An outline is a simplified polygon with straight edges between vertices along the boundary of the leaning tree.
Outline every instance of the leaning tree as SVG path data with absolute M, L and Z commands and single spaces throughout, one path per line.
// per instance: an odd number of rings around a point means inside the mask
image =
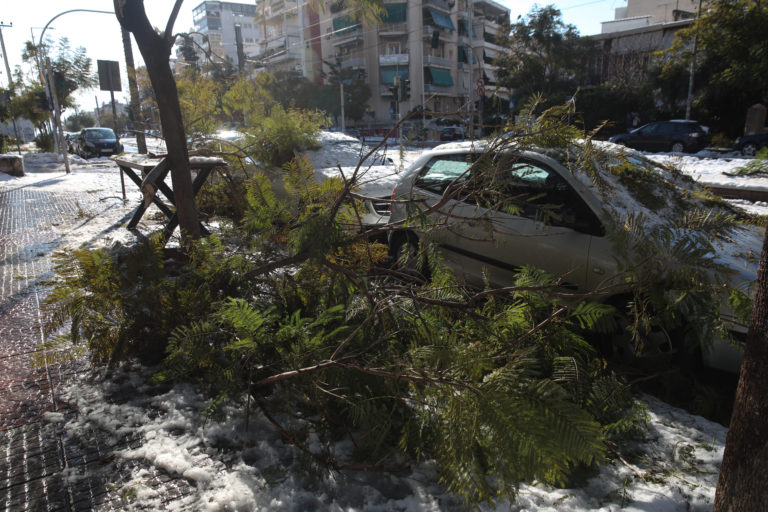
M 176 0 L 164 31 L 160 32 L 151 25 L 146 13 L 143 0 L 114 0 L 114 7 L 117 18 L 122 27 L 133 34 L 145 63 L 148 75 L 157 100 L 160 118 L 167 149 L 167 162 L 170 169 L 179 223 L 183 240 L 200 238 L 200 231 L 197 212 L 195 207 L 188 151 L 176 84 L 169 62 L 171 52 L 175 39 L 172 30 L 183 0 Z

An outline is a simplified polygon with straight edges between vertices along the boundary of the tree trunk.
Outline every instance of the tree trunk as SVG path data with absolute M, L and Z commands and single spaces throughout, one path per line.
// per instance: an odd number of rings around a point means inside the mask
M 131 42 L 129 33 L 125 28 L 121 28 L 126 64 L 126 69 L 128 78 L 130 99 L 129 112 L 130 120 L 133 125 L 137 143 L 138 152 L 141 154 L 147 154 L 147 150 L 144 131 L 144 125 L 141 120 L 138 89 L 136 79 L 136 75 Z
M 133 34 L 144 60 L 157 101 L 163 133 L 167 149 L 167 161 L 170 168 L 177 213 L 183 241 L 201 237 L 197 212 L 195 207 L 188 153 L 177 89 L 169 61 L 173 41 L 172 30 L 179 9 L 183 0 L 176 0 L 173 11 L 167 23 L 165 32 L 159 33 L 153 28 L 147 17 L 142 0 L 114 0 L 115 13 L 121 26 Z
M 722 466 L 716 491 L 714 507 L 714 512 L 737 511 L 768 511 L 768 486 L 765 481 L 768 474 L 768 230 L 766 230 L 757 276 L 757 286 L 750 323 L 734 408 L 726 443 Z

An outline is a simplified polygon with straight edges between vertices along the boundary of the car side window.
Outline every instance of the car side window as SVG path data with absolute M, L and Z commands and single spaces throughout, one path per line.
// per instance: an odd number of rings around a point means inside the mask
M 469 170 L 472 165 L 472 160 L 468 154 L 452 154 L 434 157 L 425 165 L 415 183 L 416 187 L 424 189 L 434 193 L 442 195 L 451 184 L 460 184 L 467 180 L 469 176 Z
M 599 219 L 567 181 L 558 173 L 537 162 L 520 161 L 511 165 L 505 177 L 504 199 L 496 208 L 506 213 L 538 221 L 550 225 L 565 227 L 596 236 L 604 236 L 604 229 Z
M 638 130 L 640 134 L 646 136 L 651 135 L 657 133 L 658 129 L 658 124 L 650 124 Z

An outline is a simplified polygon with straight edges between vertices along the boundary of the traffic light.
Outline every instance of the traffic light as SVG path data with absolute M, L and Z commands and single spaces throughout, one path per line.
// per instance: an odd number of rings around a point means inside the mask
M 389 91 L 392 93 L 394 101 L 396 102 L 398 101 L 399 93 L 399 87 L 395 85 L 389 87 Z
M 402 79 L 400 82 L 400 86 L 399 97 L 401 101 L 406 100 L 410 98 L 410 79 Z
M 401 86 L 402 82 L 400 76 L 395 76 L 393 80 L 393 86 L 389 88 L 392 93 L 394 101 L 396 102 L 400 101 L 401 95 Z

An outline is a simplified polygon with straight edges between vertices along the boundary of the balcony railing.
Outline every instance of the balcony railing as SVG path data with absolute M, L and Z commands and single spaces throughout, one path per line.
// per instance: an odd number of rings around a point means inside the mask
M 452 60 L 443 58 L 429 55 L 424 55 L 424 61 L 425 65 L 429 65 L 443 67 L 451 68 L 453 65 Z
M 424 87 L 425 92 L 437 94 L 443 93 L 448 94 L 452 92 L 453 86 L 442 86 L 431 84 L 425 84 Z
M 451 12 L 451 7 L 446 0 L 423 0 L 422 5 L 425 7 L 434 7 L 438 8 L 447 12 Z
M 378 28 L 378 32 L 380 36 L 393 35 L 402 35 L 407 33 L 408 29 L 407 22 L 399 22 L 397 23 L 383 23 L 379 24 Z
M 388 55 L 379 55 L 379 65 L 383 66 L 392 65 L 409 65 L 409 54 L 390 54 Z
M 352 58 L 344 58 L 341 63 L 342 68 L 365 68 L 365 59 L 362 57 L 354 57 Z

